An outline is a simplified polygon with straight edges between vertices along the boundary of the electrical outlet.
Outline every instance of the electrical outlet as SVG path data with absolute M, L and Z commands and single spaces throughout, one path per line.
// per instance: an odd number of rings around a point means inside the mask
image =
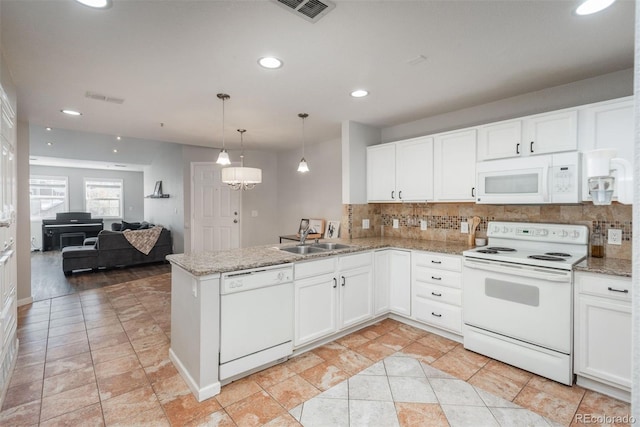
M 363 219 L 362 222 L 362 229 L 369 229 L 370 227 L 370 220 L 368 219 Z
M 398 229 L 399 227 L 399 219 L 393 219 L 393 227 L 394 229 Z
M 608 232 L 608 244 L 615 245 L 621 245 L 622 239 L 622 230 L 618 229 L 609 229 Z
M 461 233 L 466 234 L 470 233 L 469 232 L 469 223 L 465 221 L 466 222 L 461 222 L 461 227 L 460 229 Z
M 427 220 L 420 220 L 420 227 L 421 231 L 423 231 L 427 230 Z

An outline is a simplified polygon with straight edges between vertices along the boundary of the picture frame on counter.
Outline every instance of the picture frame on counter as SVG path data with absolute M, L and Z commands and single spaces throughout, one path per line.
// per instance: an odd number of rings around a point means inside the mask
M 340 221 L 334 220 L 328 220 L 327 223 L 324 234 L 324 238 L 330 239 L 333 238 L 338 238 L 339 236 L 340 225 Z

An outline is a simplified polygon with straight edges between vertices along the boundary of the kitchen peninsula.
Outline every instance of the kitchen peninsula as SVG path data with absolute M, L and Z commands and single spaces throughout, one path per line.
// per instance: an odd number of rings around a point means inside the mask
M 293 243 L 262 246 L 207 253 L 175 254 L 167 257 L 172 266 L 172 324 L 170 357 L 198 400 L 202 401 L 219 393 L 221 386 L 234 380 L 388 317 L 461 341 L 462 337 L 457 325 L 461 323 L 461 308 L 446 304 L 450 311 L 443 311 L 442 320 L 420 317 L 419 304 L 412 308 L 412 281 L 423 266 L 415 264 L 421 259 L 434 267 L 428 272 L 447 278 L 454 276 L 461 281 L 461 253 L 468 248 L 466 243 L 383 237 L 330 240 L 348 246 L 342 249 L 320 251 L 304 255 L 293 254 L 280 249 L 294 247 Z M 623 276 L 630 273 L 630 262 L 583 262 L 575 270 Z M 246 346 L 261 342 L 264 337 L 275 340 L 273 347 L 263 343 L 265 351 L 255 352 Z M 238 296 L 255 295 L 255 299 L 245 304 Z M 247 285 L 248 291 L 237 292 Z

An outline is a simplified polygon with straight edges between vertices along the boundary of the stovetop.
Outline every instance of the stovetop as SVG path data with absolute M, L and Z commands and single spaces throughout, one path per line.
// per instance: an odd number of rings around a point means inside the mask
M 496 261 L 567 270 L 571 270 L 574 265 L 586 257 L 588 249 L 588 227 L 579 225 L 531 223 L 489 222 L 487 231 L 488 245 L 464 251 L 463 256 L 468 257 Z

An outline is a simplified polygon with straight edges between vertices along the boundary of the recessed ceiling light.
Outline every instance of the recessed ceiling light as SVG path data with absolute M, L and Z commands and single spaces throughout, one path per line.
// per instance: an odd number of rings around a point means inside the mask
M 62 109 L 64 110 L 59 110 L 63 113 L 69 115 L 76 116 L 80 116 L 83 114 L 79 112 L 74 110 Z
M 46 127 L 46 131 L 50 131 L 53 129 L 50 127 Z
M 367 90 L 359 89 L 357 90 L 352 91 L 350 95 L 353 97 L 358 98 L 364 97 L 368 95 L 369 93 Z
M 52 146 L 54 144 L 51 142 L 47 142 L 48 147 L 49 146 Z
M 276 69 L 282 67 L 283 63 L 280 59 L 273 57 L 263 57 L 258 60 L 259 65 L 265 68 L 270 69 Z
M 101 9 L 105 9 L 111 7 L 111 0 L 76 0 L 77 2 L 81 4 L 92 8 Z
M 607 8 L 613 4 L 616 0 L 584 0 L 580 5 L 575 11 L 577 15 L 588 15 L 596 13 L 601 11 Z
M 118 150 L 117 149 L 113 149 L 113 153 L 118 153 Z
M 119 142 L 121 140 L 121 136 L 117 136 L 116 138 Z

